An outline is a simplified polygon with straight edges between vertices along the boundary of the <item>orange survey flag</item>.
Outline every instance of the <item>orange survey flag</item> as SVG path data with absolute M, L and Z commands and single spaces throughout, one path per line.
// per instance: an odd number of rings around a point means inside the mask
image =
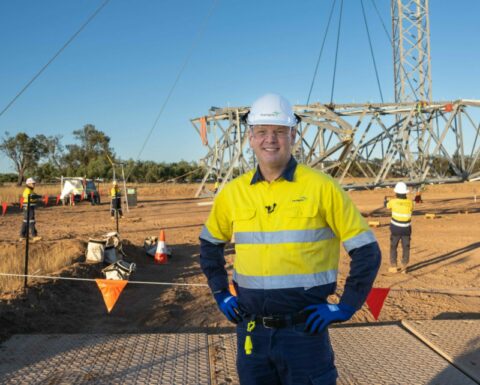
M 110 313 L 118 299 L 121 293 L 129 281 L 125 280 L 115 280 L 99 279 L 95 279 L 96 282 L 101 292 L 106 306 L 109 314 Z
M 2 205 L 2 216 L 4 216 L 7 210 L 7 202 L 3 202 Z
M 378 320 L 379 315 L 383 306 L 385 300 L 391 288 L 372 288 L 370 292 L 367 297 L 366 302 L 375 320 Z
M 206 121 L 206 117 L 201 117 L 200 120 L 200 134 L 203 146 L 208 144 L 207 134 Z

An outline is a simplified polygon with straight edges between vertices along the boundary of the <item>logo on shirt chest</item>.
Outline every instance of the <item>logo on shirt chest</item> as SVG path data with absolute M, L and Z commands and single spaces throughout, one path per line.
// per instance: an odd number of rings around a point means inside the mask
M 299 203 L 299 202 L 303 202 L 307 200 L 307 197 L 303 196 L 300 196 L 300 197 L 293 199 L 292 198 L 292 202 Z

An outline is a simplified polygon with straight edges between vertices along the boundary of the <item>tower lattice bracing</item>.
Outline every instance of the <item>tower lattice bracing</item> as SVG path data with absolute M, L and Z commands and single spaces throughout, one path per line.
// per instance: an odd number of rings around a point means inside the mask
M 399 103 L 415 101 L 432 101 L 432 90 L 430 50 L 430 32 L 428 6 L 428 0 L 391 0 L 393 39 L 394 78 L 395 94 L 395 102 Z
M 393 185 L 400 179 L 411 185 L 423 185 L 427 183 L 458 182 L 480 178 L 480 100 L 462 100 L 439 102 L 432 101 L 430 61 L 430 35 L 428 13 L 428 0 L 391 0 L 393 35 L 395 95 L 395 103 L 369 104 L 327 104 L 316 103 L 294 106 L 295 113 L 302 119 L 296 128 L 297 134 L 293 152 L 298 161 L 319 169 L 335 177 L 346 189 L 385 187 Z M 237 175 L 255 167 L 256 160 L 248 145 L 248 128 L 243 120 L 249 107 L 211 108 L 208 115 L 190 120 L 209 152 L 200 162 L 207 170 L 196 196 L 201 194 L 207 181 L 221 177 L 224 183 Z
M 292 151 L 298 161 L 319 169 L 331 175 L 347 188 L 355 189 L 393 186 L 399 178 L 411 184 L 459 182 L 480 177 L 480 125 L 478 121 L 480 114 L 480 100 L 458 100 L 453 102 L 364 104 L 326 105 L 318 103 L 294 106 L 295 113 L 303 119 L 296 129 L 298 135 Z M 254 168 L 257 164 L 254 155 L 248 145 L 248 128 L 243 119 L 248 110 L 247 106 L 211 109 L 209 115 L 191 120 L 195 129 L 203 137 L 208 153 L 200 162 L 207 170 L 197 194 L 198 197 L 209 178 L 222 178 L 224 183 L 239 174 Z

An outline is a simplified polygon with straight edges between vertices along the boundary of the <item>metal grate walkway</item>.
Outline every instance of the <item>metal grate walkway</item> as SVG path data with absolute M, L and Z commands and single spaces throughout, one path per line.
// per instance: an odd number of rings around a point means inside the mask
M 227 385 L 239 384 L 235 366 L 236 352 L 236 338 L 234 334 L 220 335 L 198 334 L 130 334 L 108 335 L 15 335 L 0 346 L 0 384 L 104 384 Z M 336 363 L 339 373 L 338 385 L 401 384 L 474 385 L 479 383 L 480 373 L 479 355 L 480 349 L 480 320 L 470 321 L 404 321 L 404 326 L 421 338 L 416 337 L 398 325 L 380 325 L 331 328 L 330 333 L 336 356 Z
M 169 384 L 210 385 L 210 373 L 208 361 L 208 347 L 206 334 L 131 334 L 129 335 L 15 335 L 0 347 L 0 384 L 53 384 L 58 385 L 69 384 L 140 384 L 144 385 Z
M 480 384 L 480 319 L 478 320 L 452 320 L 402 321 L 402 325 L 415 335 L 426 344 L 451 363 Z

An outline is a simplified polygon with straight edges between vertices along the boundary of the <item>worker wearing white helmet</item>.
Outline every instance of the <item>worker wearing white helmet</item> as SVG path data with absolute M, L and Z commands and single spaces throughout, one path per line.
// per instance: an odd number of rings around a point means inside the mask
M 409 199 L 406 198 L 409 191 L 406 184 L 403 182 L 398 182 L 393 189 L 397 197 L 388 201 L 387 206 L 391 211 L 391 220 L 390 229 L 391 233 L 390 240 L 390 263 L 389 272 L 401 272 L 406 273 L 409 261 L 410 251 L 411 231 L 412 233 L 411 222 L 413 207 L 413 202 Z M 401 265 L 398 267 L 397 254 L 397 247 L 401 240 L 402 246 L 402 254 Z
M 297 162 L 292 155 L 296 126 L 299 120 L 288 101 L 278 94 L 266 94 L 254 102 L 247 117 L 249 143 L 258 161 L 258 167 L 234 179 L 219 192 L 200 236 L 201 247 L 200 262 L 219 308 L 229 320 L 237 324 L 237 368 L 241 384 L 305 384 L 310 383 L 335 384 L 337 375 L 327 327 L 330 323 L 348 320 L 363 304 L 375 279 L 380 263 L 380 250 L 372 232 L 348 196 L 330 176 Z M 327 297 L 335 292 L 341 243 L 351 258 L 351 268 L 339 304 L 328 304 Z M 225 269 L 224 247 L 234 236 L 236 253 L 233 275 L 233 285 L 238 296 L 233 296 L 229 291 L 228 275 Z
M 22 195 L 23 199 L 23 204 L 22 206 L 24 215 L 20 232 L 20 241 L 24 240 L 28 237 L 29 229 L 34 240 L 40 239 L 35 224 L 36 224 L 35 215 L 35 209 L 37 201 L 41 196 L 33 193 L 36 183 L 36 182 L 32 177 L 26 179 L 26 187 L 24 190 Z
M 115 212 L 117 211 L 120 218 L 124 217 L 123 216 L 123 212 L 121 206 L 121 191 L 116 180 L 115 179 L 112 183 L 111 194 L 111 217 L 113 220 L 115 216 Z

